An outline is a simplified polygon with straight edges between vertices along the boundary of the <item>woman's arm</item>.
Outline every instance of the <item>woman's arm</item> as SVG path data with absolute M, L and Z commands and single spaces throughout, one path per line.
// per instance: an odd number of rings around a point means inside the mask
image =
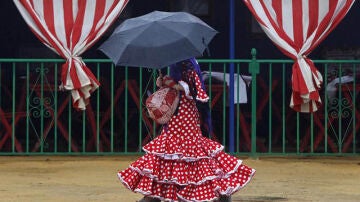
M 184 91 L 184 90 L 183 86 L 174 81 L 171 77 L 167 76 L 162 77 L 162 75 L 161 75 L 157 78 L 156 85 L 159 87 L 164 86 L 162 85 L 167 86 L 173 88 L 180 91 Z
M 192 70 L 190 74 L 190 76 L 192 81 L 195 85 L 196 91 L 197 91 L 196 96 L 196 100 L 200 101 L 201 102 L 207 102 L 209 99 L 209 97 L 204 89 L 203 89 L 201 81 L 196 71 Z

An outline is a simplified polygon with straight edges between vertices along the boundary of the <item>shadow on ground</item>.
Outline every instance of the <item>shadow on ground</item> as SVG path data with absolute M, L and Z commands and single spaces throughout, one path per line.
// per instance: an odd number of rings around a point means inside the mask
M 261 202 L 278 201 L 287 201 L 287 198 L 279 197 L 262 196 L 243 196 L 239 197 L 232 197 L 232 201 L 235 202 Z

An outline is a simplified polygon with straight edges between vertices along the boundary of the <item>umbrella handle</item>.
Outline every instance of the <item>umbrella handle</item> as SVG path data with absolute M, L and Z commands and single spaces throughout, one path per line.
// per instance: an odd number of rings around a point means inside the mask
M 208 57 L 212 56 L 210 54 L 210 51 L 208 46 L 205 42 L 205 40 L 203 36 L 202 41 L 203 43 L 206 48 L 205 49 L 208 56 Z
M 159 68 L 158 73 L 159 75 L 156 80 L 156 85 L 157 87 L 161 87 L 163 84 L 163 76 L 161 71 Z

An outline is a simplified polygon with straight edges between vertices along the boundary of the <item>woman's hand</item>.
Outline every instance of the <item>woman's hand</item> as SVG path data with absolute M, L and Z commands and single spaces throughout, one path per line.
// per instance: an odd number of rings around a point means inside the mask
M 159 76 L 156 81 L 157 88 L 158 87 L 162 87 L 163 83 L 163 78 Z
M 159 75 L 156 81 L 157 88 L 158 87 L 162 87 L 163 83 L 163 76 L 161 72 L 159 70 Z
M 177 84 L 173 86 L 173 88 L 179 91 L 184 91 L 184 88 L 181 86 L 183 85 Z

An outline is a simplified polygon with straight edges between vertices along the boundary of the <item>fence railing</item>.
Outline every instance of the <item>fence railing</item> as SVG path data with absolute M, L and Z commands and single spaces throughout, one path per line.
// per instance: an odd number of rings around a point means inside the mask
M 100 59 L 88 59 L 84 61 L 102 84 L 92 95 L 90 103 L 85 111 L 77 111 L 73 109 L 69 92 L 59 91 L 60 80 L 59 74 L 63 59 L 0 59 L 0 155 L 95 155 L 132 154 L 141 152 L 141 147 L 159 134 L 161 127 L 150 120 L 144 107 L 144 101 L 148 94 L 155 90 L 156 71 L 130 67 L 115 67 L 110 60 Z M 315 64 L 324 77 L 324 82 L 321 91 L 322 106 L 317 113 L 297 113 L 289 107 L 291 92 L 291 69 L 293 60 L 257 60 L 254 54 L 252 59 L 236 60 L 205 59 L 199 60 L 211 100 L 210 104 L 213 126 L 213 133 L 205 135 L 225 145 L 226 151 L 238 154 L 251 155 L 359 155 L 360 107 L 358 103 L 360 88 L 358 77 L 359 60 L 314 60 Z M 234 71 L 234 77 L 230 77 L 229 70 Z

